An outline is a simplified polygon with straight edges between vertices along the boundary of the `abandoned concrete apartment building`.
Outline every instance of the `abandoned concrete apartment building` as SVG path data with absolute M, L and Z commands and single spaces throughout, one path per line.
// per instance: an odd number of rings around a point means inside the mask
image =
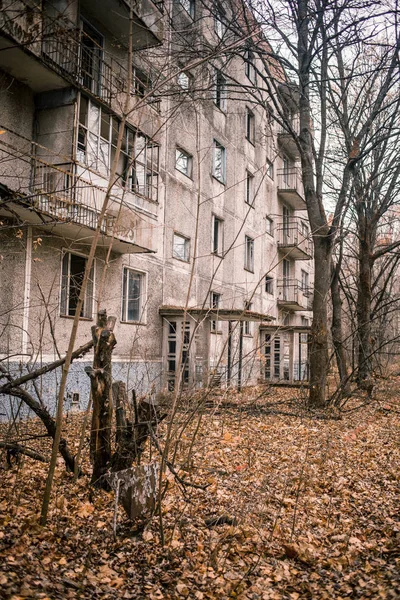
M 292 381 L 307 378 L 307 334 L 310 322 L 312 274 L 312 250 L 296 150 L 289 135 L 272 123 L 265 109 L 242 90 L 258 86 L 259 59 L 248 50 L 225 61 L 216 57 L 200 67 L 173 66 L 168 54 L 174 47 L 174 35 L 181 41 L 194 30 L 212 47 L 227 33 L 225 5 L 191 0 L 135 1 L 130 15 L 129 0 L 9 0 L 0 17 L 0 76 L 1 88 L 0 151 L 1 240 L 1 357 L 14 373 L 52 361 L 65 352 L 90 246 L 106 191 L 124 106 L 128 94 L 129 108 L 117 173 L 87 289 L 80 324 L 77 346 L 89 340 L 99 305 L 116 318 L 113 376 L 142 391 L 175 388 L 178 367 L 182 386 L 245 385 L 266 380 Z M 73 363 L 69 377 L 67 401 L 85 406 L 90 382 L 83 367 L 91 362 L 90 354 Z M 55 398 L 58 377 L 53 373 L 41 378 L 40 391 L 48 403 Z M 129 25 L 132 23 L 133 69 L 129 91 L 127 85 Z M 241 94 L 230 94 L 230 83 L 243 84 Z M 199 80 L 208 79 L 201 92 L 192 92 Z

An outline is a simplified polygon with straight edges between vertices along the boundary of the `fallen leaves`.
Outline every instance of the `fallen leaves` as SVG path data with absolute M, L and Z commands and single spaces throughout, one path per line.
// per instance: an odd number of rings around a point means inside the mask
M 111 493 L 90 491 L 86 477 L 74 483 L 60 463 L 57 472 L 57 485 L 48 529 L 37 525 L 40 497 L 46 469 L 28 458 L 19 469 L 4 472 L 4 484 L 0 492 L 0 544 L 5 559 L 0 568 L 0 584 L 8 598 L 63 598 L 184 599 L 206 600 L 236 598 L 240 600 L 363 599 L 395 599 L 400 585 L 400 527 L 396 513 L 398 500 L 400 419 L 392 412 L 371 408 L 353 413 L 338 422 L 266 415 L 264 399 L 256 405 L 249 392 L 230 401 L 230 408 L 204 414 L 201 429 L 190 451 L 190 468 L 184 476 L 198 483 L 212 483 L 205 491 L 188 488 L 185 495 L 170 472 L 166 478 L 170 483 L 162 508 L 165 546 L 161 547 L 157 519 L 143 525 L 141 533 L 134 533 L 137 524 L 129 524 L 120 510 L 118 537 L 113 539 L 112 529 L 114 498 Z M 186 465 L 192 438 L 188 428 L 181 440 L 176 457 L 177 464 Z M 77 416 L 65 427 L 72 441 L 80 422 Z M 43 453 L 50 451 L 45 439 L 37 449 Z M 280 400 L 293 392 L 278 391 Z M 397 410 L 398 400 L 392 398 L 391 407 Z

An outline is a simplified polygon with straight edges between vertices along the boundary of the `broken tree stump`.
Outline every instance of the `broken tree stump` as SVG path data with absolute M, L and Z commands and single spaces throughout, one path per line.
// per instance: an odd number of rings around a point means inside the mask
M 92 333 L 94 348 L 93 366 L 85 369 L 90 378 L 93 407 L 90 447 L 93 464 L 92 483 L 99 487 L 109 487 L 104 477 L 111 459 L 112 400 L 111 396 L 112 374 L 112 354 L 116 341 L 113 331 L 115 325 L 116 317 L 107 317 L 106 309 L 98 312 L 97 325 L 92 327 Z

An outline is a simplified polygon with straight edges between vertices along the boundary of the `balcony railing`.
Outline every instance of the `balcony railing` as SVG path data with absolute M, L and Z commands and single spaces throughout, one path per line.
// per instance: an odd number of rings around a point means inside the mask
M 312 310 L 312 290 L 309 285 L 306 285 L 300 281 L 293 279 L 283 279 L 277 281 L 278 305 L 281 308 L 285 308 L 290 311 L 307 311 Z
M 110 105 L 113 99 L 122 93 L 128 92 L 127 86 L 128 76 L 127 69 L 116 60 L 108 54 L 107 61 L 104 57 L 104 50 L 84 30 L 68 27 L 62 25 L 57 27 L 53 22 L 45 19 L 43 28 L 42 59 L 52 68 L 106 103 Z M 151 91 L 150 79 L 146 84 L 142 78 L 137 75 L 135 71 L 132 75 L 132 80 L 130 93 L 139 97 L 143 97 Z M 158 109 L 158 104 L 152 96 L 146 102 Z
M 305 208 L 304 192 L 303 188 L 301 172 L 299 168 L 294 167 L 290 169 L 282 169 L 277 171 L 278 194 L 295 210 L 304 210 Z
M 278 127 L 278 140 L 285 152 L 286 152 L 295 158 L 299 156 L 299 150 L 297 145 L 293 137 L 292 132 L 296 135 L 298 135 L 300 130 L 300 124 L 298 116 L 292 118 L 287 127 L 283 127 L 282 125 Z
M 301 260 L 311 259 L 313 256 L 313 246 L 309 229 L 305 221 L 297 217 L 291 217 L 283 222 L 277 224 L 277 228 L 278 248 L 287 253 L 290 254 L 290 258 Z
M 105 190 L 76 175 L 73 163 L 66 163 L 51 165 L 37 158 L 33 158 L 32 178 L 31 191 L 33 195 L 33 204 L 38 210 L 54 217 L 57 221 L 66 222 L 73 222 L 92 229 L 97 227 L 99 215 L 105 196 Z M 116 216 L 106 215 L 101 227 L 101 232 L 111 236 L 116 220 Z

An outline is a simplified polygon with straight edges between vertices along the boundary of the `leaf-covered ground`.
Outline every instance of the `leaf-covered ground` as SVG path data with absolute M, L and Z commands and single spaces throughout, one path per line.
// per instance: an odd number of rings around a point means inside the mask
M 113 540 L 114 494 L 91 489 L 85 476 L 74 482 L 59 463 L 48 528 L 41 528 L 38 523 L 47 465 L 28 458 L 10 470 L 1 465 L 0 514 L 0 537 L 2 561 L 0 565 L 0 597 L 16 599 L 23 598 L 61 599 L 78 598 L 186 598 L 190 599 L 223 598 L 261 599 L 348 598 L 372 599 L 400 597 L 399 433 L 400 429 L 399 377 L 382 383 L 371 404 L 329 420 L 301 413 L 294 390 L 273 390 L 257 399 L 258 390 L 212 398 L 207 404 L 192 451 L 188 454 L 197 420 L 183 430 L 176 458 L 180 476 L 198 484 L 210 484 L 205 491 L 181 486 L 169 472 L 169 484 L 163 503 L 164 548 L 160 542 L 160 519 L 156 515 L 142 531 L 128 522 L 121 507 L 118 512 L 118 536 Z M 77 445 L 80 416 L 70 416 L 64 425 L 71 443 Z M 48 457 L 50 445 L 44 437 L 28 444 Z M 19 429 L 19 436 L 41 432 L 40 424 L 30 422 Z M 183 426 L 188 413 L 178 412 L 176 430 Z M 221 523 L 207 526 L 211 517 L 222 517 Z M 356 398 L 347 408 L 361 403 Z

